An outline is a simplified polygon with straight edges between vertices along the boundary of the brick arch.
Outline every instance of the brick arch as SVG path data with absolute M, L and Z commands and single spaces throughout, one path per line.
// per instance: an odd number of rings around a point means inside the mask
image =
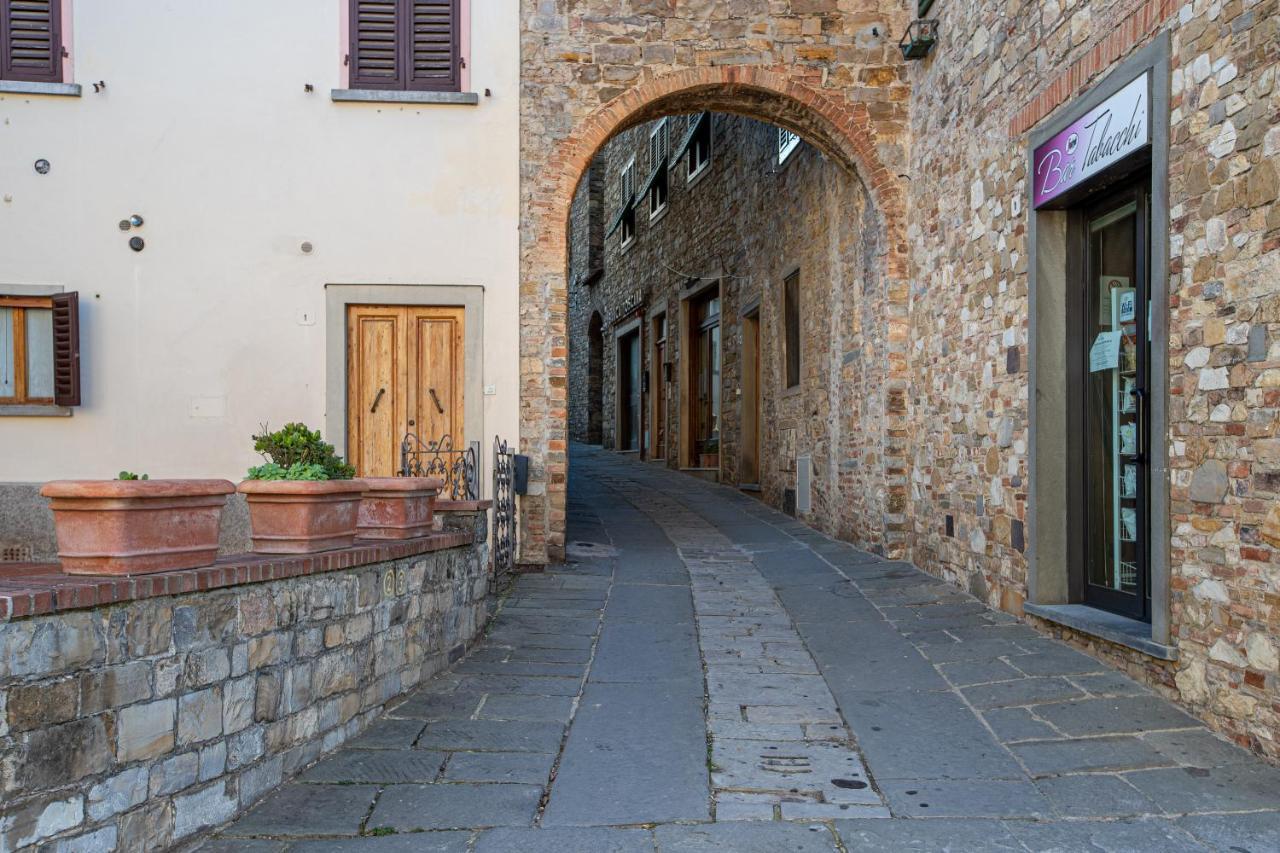
M 555 144 L 523 201 L 521 264 L 521 446 L 533 462 L 532 473 L 544 490 L 540 499 L 525 503 L 522 560 L 533 563 L 563 559 L 565 546 L 568 425 L 568 228 L 573 196 L 594 155 L 618 132 L 664 115 L 705 110 L 740 114 L 790 129 L 845 167 L 865 187 L 884 239 L 884 277 L 895 302 L 905 301 L 906 257 L 905 191 L 899 176 L 884 165 L 877 149 L 878 130 L 867 104 L 846 99 L 839 89 L 822 89 L 820 77 L 807 82 L 801 75 L 813 76 L 813 68 L 770 68 L 754 66 L 699 66 L 652 77 L 604 103 L 577 123 L 570 133 Z M 886 319 L 891 337 L 906 340 L 906 306 L 895 305 Z M 901 396 L 905 380 L 903 359 L 893 359 L 885 394 Z

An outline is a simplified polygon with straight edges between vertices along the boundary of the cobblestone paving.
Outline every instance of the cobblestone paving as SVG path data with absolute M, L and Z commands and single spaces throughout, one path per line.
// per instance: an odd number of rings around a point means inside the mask
M 630 853 L 912 850 L 1280 851 L 1280 771 L 1234 747 L 1153 693 L 1089 657 L 1047 638 L 904 563 L 885 561 L 827 538 L 737 492 L 602 452 L 574 448 L 568 565 L 519 579 L 480 649 L 390 710 L 360 737 L 328 756 L 199 848 L 203 853 L 380 851 Z

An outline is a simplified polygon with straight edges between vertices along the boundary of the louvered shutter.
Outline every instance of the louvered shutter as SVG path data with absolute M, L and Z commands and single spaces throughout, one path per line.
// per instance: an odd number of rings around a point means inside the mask
M 53 310 L 53 347 L 54 403 L 61 406 L 78 406 L 81 402 L 79 327 L 78 318 L 78 292 L 55 294 L 52 298 Z
M 404 0 L 350 0 L 350 83 L 352 87 L 398 89 L 404 88 L 403 64 L 401 59 L 403 38 L 402 16 L 399 12 Z
M 407 88 L 418 90 L 456 91 L 460 88 L 461 64 L 459 41 L 460 0 L 407 0 L 411 17 L 411 37 L 409 47 L 408 65 L 410 76 Z
M 62 82 L 62 56 L 60 28 L 61 0 L 0 0 L 0 79 L 46 82 Z

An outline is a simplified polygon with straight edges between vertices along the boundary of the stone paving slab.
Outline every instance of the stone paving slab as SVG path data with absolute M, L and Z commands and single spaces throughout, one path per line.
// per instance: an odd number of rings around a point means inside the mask
M 541 574 L 519 576 L 481 644 L 449 671 L 430 679 L 354 740 L 304 771 L 206 844 L 204 853 L 307 853 L 432 851 L 436 853 L 734 851 L 990 850 L 1053 851 L 1209 850 L 1257 853 L 1280 848 L 1280 774 L 1124 675 L 903 562 L 885 560 L 837 541 L 734 491 L 575 446 L 569 505 L 572 561 Z
M 476 750 L 480 751 L 554 753 L 559 750 L 564 728 L 562 724 L 523 721 L 516 723 L 499 720 L 449 720 L 428 723 L 417 742 L 418 748 L 438 750 Z
M 546 784 L 556 757 L 556 753 L 482 752 L 458 752 L 451 755 L 442 775 L 441 780 L 449 782 L 488 782 Z
M 364 785 L 316 785 L 286 784 L 268 796 L 245 815 L 231 824 L 225 834 L 232 836 L 275 836 L 358 835 L 378 792 L 377 787 Z
M 532 822 L 542 791 L 541 786 L 535 785 L 457 783 L 453 784 L 389 786 L 379 797 L 368 824 L 371 829 L 390 828 L 398 832 L 502 826 L 527 826 Z
M 986 853 L 990 851 L 1015 851 L 1025 853 L 1024 849 L 1000 821 L 985 819 L 869 820 L 836 820 L 834 827 L 846 850 L 861 853 L 899 853 L 903 851 L 946 851 L 950 853 Z
M 479 834 L 473 849 L 474 853 L 654 853 L 654 841 L 651 831 L 642 829 L 597 828 L 551 828 L 495 829 Z
M 467 853 L 470 849 L 471 833 L 467 831 L 446 831 L 375 837 L 297 841 L 288 847 L 287 853 Z
M 348 749 L 323 759 L 299 777 L 300 781 L 315 783 L 379 783 L 432 782 L 438 777 L 446 757 L 446 753 L 412 749 L 400 750 L 370 750 Z
M 657 827 L 654 832 L 659 853 L 757 853 L 833 853 L 837 850 L 834 837 L 826 826 L 819 824 L 808 826 L 798 823 L 787 823 L 730 822 L 693 826 L 666 825 Z
M 701 693 L 669 683 L 589 683 L 582 697 L 551 791 L 542 822 L 544 826 L 622 825 L 682 820 L 709 820 L 710 794 L 706 763 L 706 745 Z

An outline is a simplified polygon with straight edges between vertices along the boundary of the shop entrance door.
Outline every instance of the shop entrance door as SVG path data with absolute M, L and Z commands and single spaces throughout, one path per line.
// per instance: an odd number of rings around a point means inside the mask
M 1149 499 L 1149 378 L 1148 196 L 1145 186 L 1136 186 L 1112 195 L 1084 210 L 1084 297 L 1078 303 L 1085 313 L 1079 326 L 1084 332 L 1076 357 L 1083 360 L 1084 393 L 1084 589 L 1086 603 L 1137 619 L 1150 620 L 1149 555 L 1150 546 Z

